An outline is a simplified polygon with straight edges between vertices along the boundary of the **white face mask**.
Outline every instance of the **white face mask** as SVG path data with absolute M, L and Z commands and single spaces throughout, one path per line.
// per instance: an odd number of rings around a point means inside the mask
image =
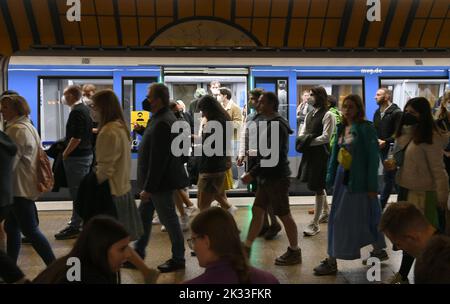
M 90 97 L 83 96 L 82 99 L 82 101 L 85 105 L 89 106 L 93 103 L 92 99 L 88 98 Z
M 446 108 L 447 111 L 450 112 L 450 103 L 447 103 Z
M 218 95 L 220 92 L 220 90 L 218 89 L 213 88 L 215 89 L 211 89 L 212 94 L 214 95 Z
M 316 102 L 314 97 L 312 96 L 311 96 L 307 99 L 307 103 L 312 106 L 314 106 Z

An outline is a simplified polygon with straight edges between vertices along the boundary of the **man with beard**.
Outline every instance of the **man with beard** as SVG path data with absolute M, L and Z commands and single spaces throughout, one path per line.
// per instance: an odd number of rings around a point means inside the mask
M 376 102 L 379 107 L 376 111 L 373 118 L 374 125 L 377 131 L 380 152 L 380 156 L 382 163 L 388 157 L 389 149 L 394 143 L 394 134 L 402 116 L 402 110 L 394 103 L 392 103 L 392 92 L 386 88 L 380 88 L 376 93 L 375 98 Z M 382 209 L 384 209 L 388 201 L 392 189 L 395 185 L 395 178 L 396 170 L 392 170 L 388 171 L 384 169 L 383 171 L 384 179 L 384 185 L 380 197 Z

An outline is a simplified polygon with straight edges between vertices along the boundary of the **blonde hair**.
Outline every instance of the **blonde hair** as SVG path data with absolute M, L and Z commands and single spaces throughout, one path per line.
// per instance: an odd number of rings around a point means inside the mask
M 447 90 L 442 97 L 441 103 L 440 104 L 439 109 L 436 114 L 436 118 L 438 119 L 442 119 L 446 118 L 447 113 L 446 104 L 450 102 L 450 90 Z
M 125 121 L 122 109 L 120 105 L 120 102 L 117 96 L 113 91 L 109 89 L 104 89 L 93 95 L 92 99 L 95 107 L 95 111 L 99 111 L 100 115 L 99 130 L 103 127 L 108 123 L 114 121 L 118 121 L 126 131 L 129 140 L 131 140 L 130 132 Z

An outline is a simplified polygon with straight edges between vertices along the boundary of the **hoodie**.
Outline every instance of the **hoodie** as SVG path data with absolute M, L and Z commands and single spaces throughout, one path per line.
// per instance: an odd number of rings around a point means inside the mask
M 264 179 L 273 179 L 287 177 L 291 176 L 291 171 L 289 167 L 288 153 L 289 149 L 289 135 L 295 133 L 290 127 L 288 121 L 277 112 L 271 117 L 267 117 L 264 119 L 268 124 L 267 129 L 263 130 L 258 127 L 258 144 L 264 136 L 267 140 L 269 150 L 278 149 L 278 159 L 275 166 L 270 166 L 272 167 L 262 165 L 261 162 L 264 158 L 267 160 L 271 158 L 271 154 L 267 156 L 262 156 L 258 150 L 257 162 L 249 172 L 252 176 L 254 178 L 258 177 Z M 279 123 L 278 134 L 276 138 L 279 142 L 271 143 L 271 137 L 272 125 L 275 121 Z M 275 147 L 271 147 L 274 143 Z
M 14 158 L 16 154 L 17 148 L 13 141 L 2 131 L 0 131 L 0 208 L 5 207 L 12 204 L 12 191 L 13 183 L 12 174 Z

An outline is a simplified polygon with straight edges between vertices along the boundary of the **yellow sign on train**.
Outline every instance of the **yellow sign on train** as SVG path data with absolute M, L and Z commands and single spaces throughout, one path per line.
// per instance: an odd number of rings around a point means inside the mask
M 134 125 L 137 124 L 141 126 L 146 127 L 150 116 L 150 113 L 146 111 L 132 111 L 131 114 L 131 129 L 132 131 L 134 129 Z

